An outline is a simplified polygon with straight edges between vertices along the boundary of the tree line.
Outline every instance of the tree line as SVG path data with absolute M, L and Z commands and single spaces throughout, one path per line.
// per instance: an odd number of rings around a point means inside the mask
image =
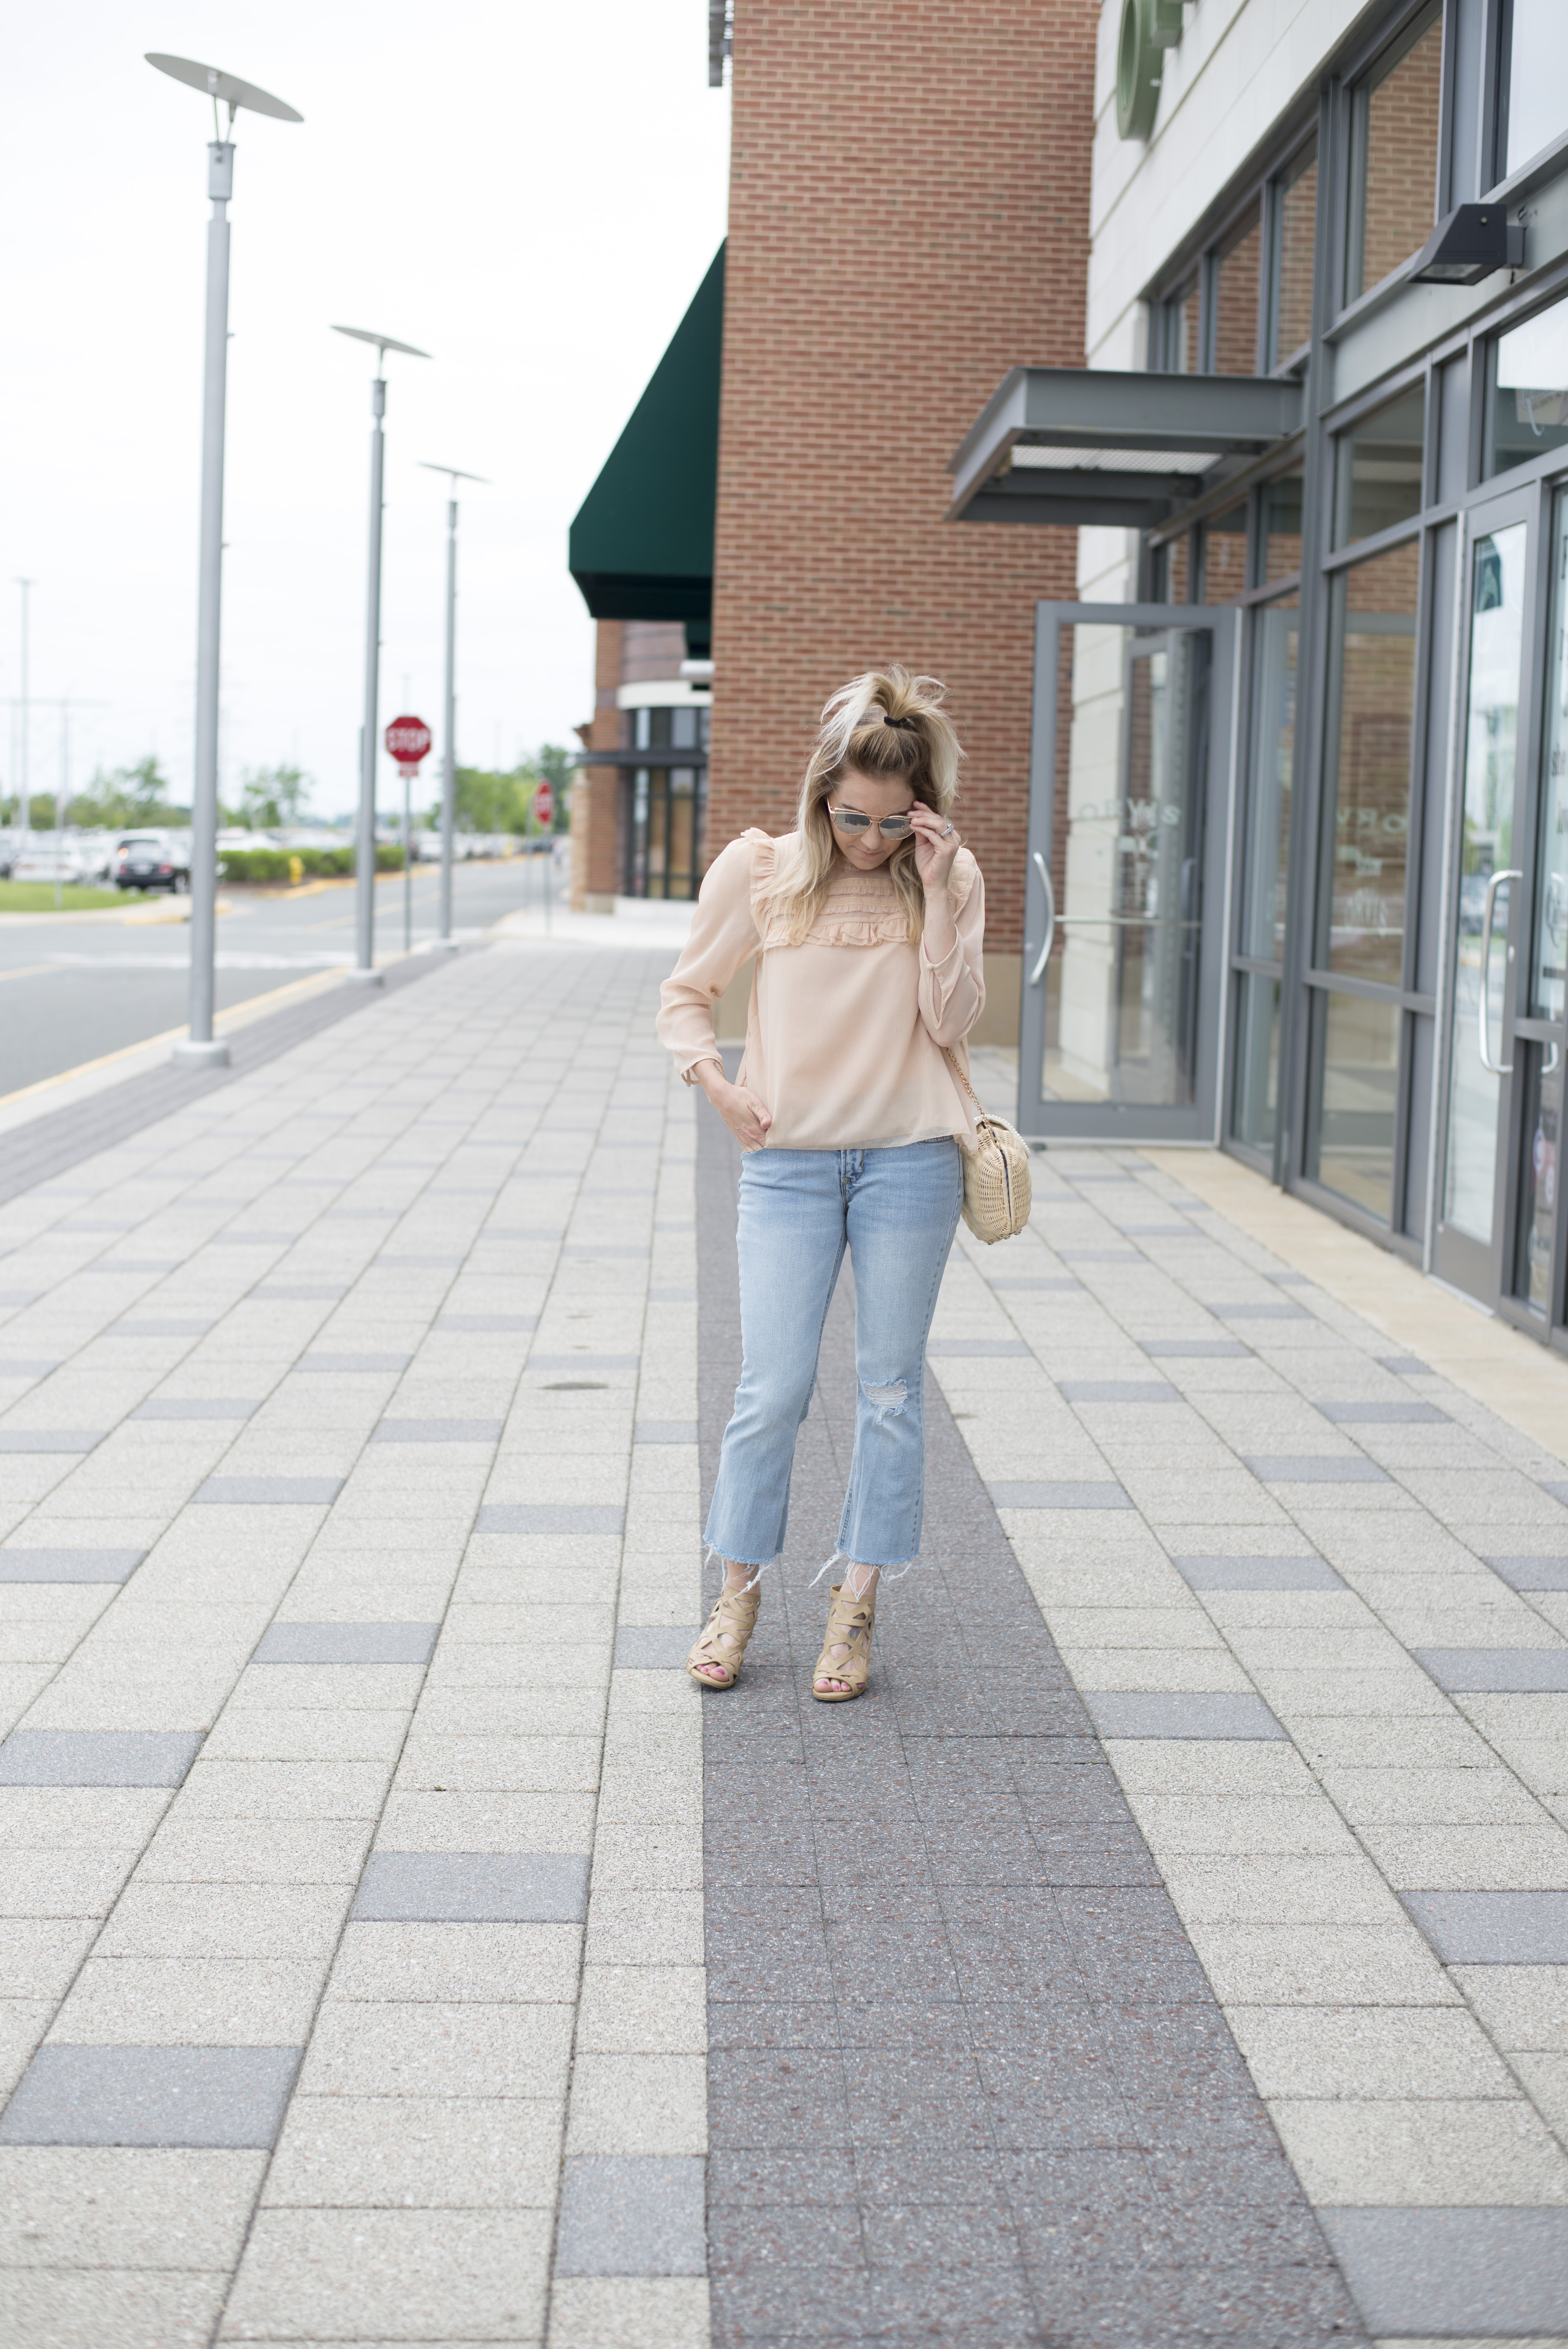
M 550 781 L 556 795 L 552 830 L 564 831 L 568 823 L 567 798 L 573 771 L 570 752 L 560 745 L 547 744 L 506 771 L 459 766 L 454 778 L 455 821 L 459 831 L 521 835 L 538 829 L 531 820 L 532 797 L 541 781 Z M 185 826 L 191 822 L 190 806 L 174 802 L 171 783 L 153 754 L 108 772 L 100 768 L 84 789 L 71 793 L 65 808 L 65 822 L 86 830 Z M 309 805 L 315 780 L 294 763 L 245 770 L 237 803 L 220 803 L 219 821 L 223 826 L 262 831 L 296 828 L 312 821 Z M 29 796 L 28 817 L 35 831 L 57 828 L 56 795 L 36 791 Z M 0 823 L 17 824 L 23 820 L 19 795 L 0 795 Z M 434 829 L 441 815 L 437 767 L 438 795 L 431 808 L 415 820 Z

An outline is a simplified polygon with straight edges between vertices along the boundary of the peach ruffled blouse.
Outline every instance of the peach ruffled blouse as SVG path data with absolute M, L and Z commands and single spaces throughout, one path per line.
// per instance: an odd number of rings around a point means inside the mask
M 964 1041 L 983 1009 L 984 885 L 969 850 L 960 848 L 948 882 L 956 936 L 946 957 L 937 964 L 907 937 L 905 915 L 886 872 L 840 867 L 808 938 L 791 947 L 781 913 L 756 905 L 757 890 L 772 876 L 776 858 L 793 850 L 794 833 L 776 840 L 754 828 L 723 850 L 705 876 L 687 943 L 663 989 L 657 1030 L 688 1084 L 698 1061 L 717 1057 L 713 1007 L 746 960 L 756 957 L 746 1050 L 738 1078 L 772 1110 L 769 1148 L 819 1150 L 897 1146 L 951 1134 L 972 1145 L 975 1115 L 941 1049 L 950 1047 L 967 1071 Z

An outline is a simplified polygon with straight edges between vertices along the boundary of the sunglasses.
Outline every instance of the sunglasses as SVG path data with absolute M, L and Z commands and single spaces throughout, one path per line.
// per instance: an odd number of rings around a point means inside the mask
M 846 833 L 857 835 L 875 828 L 883 838 L 895 841 L 910 836 L 913 829 L 910 816 L 906 813 L 891 816 L 877 823 L 867 815 L 857 811 L 837 809 L 830 806 L 829 812 L 833 824 Z

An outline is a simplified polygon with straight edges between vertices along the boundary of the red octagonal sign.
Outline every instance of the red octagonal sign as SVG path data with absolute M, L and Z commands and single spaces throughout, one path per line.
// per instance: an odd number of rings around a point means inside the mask
M 394 719 L 387 727 L 384 737 L 386 750 L 401 766 L 416 768 L 429 752 L 433 739 L 430 729 L 417 716 L 404 715 Z

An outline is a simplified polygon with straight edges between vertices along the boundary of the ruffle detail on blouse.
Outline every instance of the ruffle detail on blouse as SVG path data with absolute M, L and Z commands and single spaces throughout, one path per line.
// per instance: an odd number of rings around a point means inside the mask
M 847 870 L 831 881 L 828 898 L 803 943 L 830 946 L 860 947 L 910 943 L 907 915 L 888 880 Z M 794 840 L 793 833 L 776 839 L 756 827 L 741 835 L 753 845 L 749 896 L 760 950 L 790 945 L 787 918 L 779 908 L 758 905 L 758 891 L 774 877 L 778 851 Z M 955 915 L 971 894 L 977 867 L 968 849 L 961 849 L 951 875 L 950 891 Z

